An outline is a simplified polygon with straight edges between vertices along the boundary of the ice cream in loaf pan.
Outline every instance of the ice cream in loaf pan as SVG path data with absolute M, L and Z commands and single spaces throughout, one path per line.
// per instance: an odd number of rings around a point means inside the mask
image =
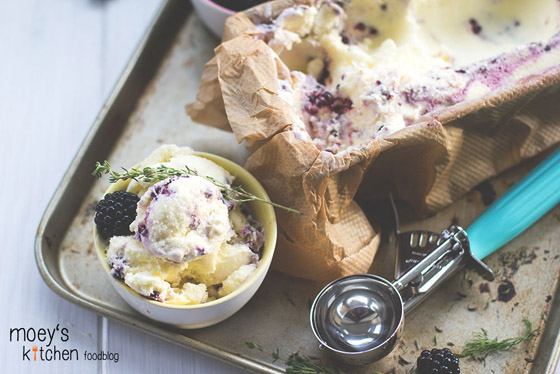
M 386 199 L 388 187 L 395 197 L 408 203 L 419 216 L 433 213 L 451 203 L 483 181 L 560 142 L 560 61 L 556 39 L 559 3 L 550 0 L 493 2 L 471 1 L 358 1 L 276 0 L 232 16 L 226 22 L 222 44 L 215 49 L 215 56 L 205 66 L 195 103 L 187 105 L 187 112 L 194 121 L 231 131 L 252 153 L 245 166 L 263 185 L 274 201 L 293 207 L 304 213 L 300 218 L 278 213 L 280 232 L 274 266 L 282 271 L 299 277 L 328 281 L 341 276 L 368 271 L 379 243 L 379 232 L 360 207 L 379 199 Z M 372 99 L 362 104 L 357 91 L 377 88 L 377 78 L 372 86 L 366 81 L 368 71 L 356 76 L 343 95 L 334 78 L 342 80 L 345 67 L 374 65 L 391 69 L 406 62 L 425 68 L 424 72 L 408 72 L 408 77 L 429 77 L 430 61 L 438 61 L 441 70 L 459 78 L 478 71 L 479 77 L 469 76 L 463 87 L 432 90 L 443 95 L 438 101 L 421 91 L 404 103 L 400 77 L 394 90 L 379 98 L 380 106 Z M 517 35 L 505 44 L 506 34 L 489 48 L 473 50 L 491 30 L 511 28 L 512 23 Z M 378 51 L 383 44 L 403 58 L 380 61 L 386 56 Z M 348 58 L 327 57 L 327 51 L 341 49 Z M 406 39 L 425 39 L 428 45 L 402 44 Z M 430 53 L 439 48 L 445 51 L 448 61 Z M 323 19 L 326 25 L 330 17 L 333 25 L 316 32 Z M 379 45 L 360 52 L 368 40 Z M 464 95 L 463 102 L 446 101 L 445 93 L 453 99 Z M 370 15 L 393 15 L 383 22 Z M 340 63 L 341 73 L 336 73 L 333 61 Z M 399 130 L 391 129 L 391 123 L 400 121 Z M 420 55 L 403 53 L 407 50 L 419 50 Z M 390 112 L 405 105 L 408 111 Z M 378 121 L 383 116 L 389 118 L 383 126 Z M 502 72 L 507 62 L 518 61 Z M 326 41 L 324 46 L 312 38 Z
M 251 36 L 265 41 L 279 56 L 291 72 L 290 80 L 281 85 L 280 95 L 294 107 L 293 129 L 309 134 L 318 149 L 336 153 L 351 146 L 356 146 L 373 139 L 384 137 L 416 122 L 424 115 L 458 103 L 476 100 L 501 87 L 515 84 L 521 78 L 560 63 L 560 2 L 554 0 L 532 1 L 522 0 L 470 1 L 417 0 L 388 2 L 364 0 L 330 1 L 325 0 L 289 7 L 267 20 L 254 19 L 256 30 Z
M 253 274 L 259 263 L 259 254 L 264 244 L 264 233 L 261 226 L 243 205 L 226 199 L 219 188 L 202 176 L 209 176 L 230 186 L 234 178 L 229 172 L 209 160 L 193 155 L 191 149 L 165 145 L 153 152 L 139 167 L 162 165 L 182 170 L 187 165 L 201 176 L 177 176 L 154 183 L 131 181 L 126 191 L 139 195 L 140 199 L 137 205 L 137 215 L 130 228 L 135 234 L 131 236 L 115 236 L 110 239 L 106 257 L 113 276 L 124 281 L 128 286 L 141 295 L 164 303 L 188 305 L 204 303 L 229 294 Z

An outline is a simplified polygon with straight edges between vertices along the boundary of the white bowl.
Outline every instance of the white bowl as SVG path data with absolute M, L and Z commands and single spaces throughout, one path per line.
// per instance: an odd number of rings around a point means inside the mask
M 224 25 L 227 18 L 235 13 L 235 11 L 225 8 L 209 0 L 191 0 L 194 7 L 200 18 L 203 22 L 212 32 L 216 36 L 221 39 L 224 31 Z
M 96 252 L 114 288 L 129 305 L 142 314 L 154 320 L 186 329 L 202 328 L 218 323 L 229 317 L 243 307 L 255 293 L 263 281 L 271 263 L 276 244 L 277 230 L 275 214 L 272 205 L 256 202 L 250 202 L 250 208 L 254 217 L 260 222 L 264 229 L 265 235 L 265 242 L 260 262 L 254 274 L 233 292 L 223 297 L 206 303 L 194 305 L 171 305 L 145 298 L 111 275 L 109 266 L 106 260 L 106 252 L 108 241 L 99 236 L 95 223 L 93 224 Z M 248 191 L 266 200 L 270 200 L 261 184 L 246 170 L 231 161 L 215 155 L 199 152 L 194 152 L 195 155 L 209 159 L 236 176 L 235 182 L 241 185 Z M 111 185 L 106 194 L 126 189 L 129 181 L 120 181 Z

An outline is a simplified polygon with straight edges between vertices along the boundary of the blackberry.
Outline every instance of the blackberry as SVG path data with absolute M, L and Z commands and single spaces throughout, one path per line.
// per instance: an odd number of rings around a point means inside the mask
M 482 28 L 476 19 L 472 18 L 469 21 L 469 23 L 471 27 L 472 32 L 477 35 L 478 34 L 482 31 Z
M 136 208 L 139 198 L 137 195 L 124 191 L 115 191 L 117 192 L 106 194 L 104 197 L 97 205 L 94 221 L 100 234 L 103 238 L 107 239 L 113 236 L 125 236 L 134 234 L 130 231 L 129 227 L 136 217 Z
M 430 351 L 424 350 L 418 358 L 417 361 L 418 374 L 460 374 L 459 359 L 451 352 L 449 348 L 439 349 L 435 348 Z
M 316 114 L 320 108 L 324 107 L 328 107 L 332 111 L 340 115 L 344 114 L 350 110 L 353 106 L 352 100 L 348 98 L 336 97 L 327 91 L 315 90 L 308 95 L 309 100 L 311 104 L 309 108 L 307 108 L 310 114 Z

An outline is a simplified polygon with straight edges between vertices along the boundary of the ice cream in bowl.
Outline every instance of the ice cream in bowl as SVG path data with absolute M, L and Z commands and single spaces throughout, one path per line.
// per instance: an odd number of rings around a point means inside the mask
M 241 309 L 257 291 L 269 268 L 276 244 L 276 220 L 274 210 L 264 189 L 252 175 L 240 166 L 222 157 L 172 145 L 164 145 L 157 149 L 145 160 L 133 168 L 117 172 L 107 163 L 98 165 L 97 176 L 107 172 L 113 182 L 97 206 L 94 221 L 94 242 L 98 256 L 115 289 L 131 307 L 149 318 L 183 328 L 200 328 L 220 322 Z

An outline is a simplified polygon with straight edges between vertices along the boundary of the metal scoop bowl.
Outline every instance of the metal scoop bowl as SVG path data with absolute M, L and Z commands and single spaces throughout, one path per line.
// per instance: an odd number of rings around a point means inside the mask
M 462 267 L 466 265 L 473 266 L 486 280 L 493 281 L 493 272 L 479 259 L 489 255 L 522 232 L 560 202 L 560 149 L 558 149 L 497 200 L 466 230 L 458 226 L 452 226 L 441 233 L 434 249 L 392 283 L 379 276 L 367 274 L 356 274 L 337 279 L 326 286 L 317 296 L 311 307 L 310 321 L 313 332 L 319 342 L 319 347 L 328 351 L 345 363 L 356 365 L 374 362 L 384 357 L 393 350 L 402 332 L 405 314 L 409 312 Z
M 320 342 L 321 346 L 333 352 L 344 361 L 351 364 L 363 364 L 381 359 L 392 351 L 400 336 L 404 321 L 404 308 L 400 294 L 392 284 L 383 278 L 375 275 L 365 274 L 358 274 L 341 278 L 327 285 L 317 297 L 312 307 L 311 324 L 316 337 Z

